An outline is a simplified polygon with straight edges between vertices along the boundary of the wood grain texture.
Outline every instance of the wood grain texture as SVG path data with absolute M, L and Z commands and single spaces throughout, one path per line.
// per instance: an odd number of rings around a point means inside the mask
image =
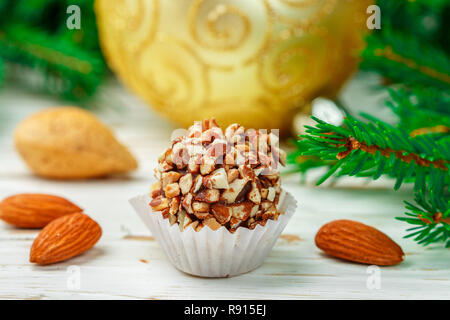
M 173 268 L 158 245 L 128 203 L 129 198 L 148 191 L 152 180 L 152 170 L 158 155 L 165 147 L 173 128 L 120 88 L 113 86 L 101 95 L 101 104 L 109 107 L 98 111 L 100 118 L 115 129 L 117 135 L 138 158 L 140 169 L 131 175 L 98 180 L 67 182 L 41 179 L 32 175 L 14 151 L 11 138 L 13 127 L 25 116 L 43 107 L 62 103 L 27 94 L 14 88 L 5 88 L 0 95 L 0 104 L 9 106 L 1 109 L 0 118 L 5 119 L 0 136 L 0 198 L 19 192 L 41 192 L 54 194 L 69 198 L 83 207 L 84 211 L 102 226 L 103 236 L 94 248 L 68 261 L 48 266 L 38 266 L 28 263 L 29 249 L 39 231 L 18 229 L 0 222 L 0 299 L 237 299 L 441 299 L 448 298 L 450 283 L 450 266 L 449 251 L 441 246 L 420 247 L 411 240 L 402 238 L 406 225 L 393 219 L 403 213 L 402 201 L 410 194 L 408 188 L 393 192 L 391 182 L 382 180 L 367 187 L 364 181 L 346 180 L 331 188 L 314 188 L 312 184 L 300 185 L 297 175 L 284 178 L 283 187 L 297 198 L 300 206 L 262 267 L 245 275 L 226 279 L 204 279 L 186 275 Z M 325 223 L 337 219 L 352 219 L 375 227 L 387 234 L 402 247 L 405 253 L 405 261 L 399 265 L 380 268 L 380 289 L 368 289 L 367 282 L 371 275 L 367 266 L 338 260 L 325 255 L 314 244 L 315 233 Z M 73 285 L 73 278 L 79 274 L 79 285 Z

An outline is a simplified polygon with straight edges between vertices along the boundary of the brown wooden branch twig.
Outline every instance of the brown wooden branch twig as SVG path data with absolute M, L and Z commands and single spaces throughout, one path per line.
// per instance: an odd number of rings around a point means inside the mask
M 388 158 L 393 153 L 395 154 L 396 158 L 401 159 L 403 162 L 410 163 L 414 160 L 418 165 L 425 167 L 433 166 L 444 171 L 448 171 L 446 165 L 449 161 L 441 160 L 437 160 L 433 161 L 423 158 L 416 154 L 410 153 L 404 156 L 404 151 L 399 151 L 388 148 L 382 149 L 381 147 L 374 145 L 369 146 L 363 142 L 361 142 L 356 139 L 352 137 L 348 137 L 346 143 L 342 144 L 346 146 L 348 150 L 338 153 L 336 157 L 339 160 L 344 158 L 351 153 L 352 150 L 361 150 L 368 153 L 375 155 L 378 150 L 381 154 L 381 155 Z

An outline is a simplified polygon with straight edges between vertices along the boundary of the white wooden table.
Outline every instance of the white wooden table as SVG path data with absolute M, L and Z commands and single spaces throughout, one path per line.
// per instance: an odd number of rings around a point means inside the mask
M 97 245 L 87 253 L 66 262 L 44 267 L 36 266 L 28 262 L 29 249 L 38 231 L 17 229 L 0 222 L 0 299 L 325 299 L 395 299 L 450 299 L 450 252 L 441 245 L 424 248 L 407 239 L 402 239 L 406 225 L 393 219 L 403 214 L 402 199 L 408 198 L 409 190 L 392 191 L 390 182 L 382 181 L 367 187 L 353 180 L 331 188 L 316 188 L 311 185 L 300 185 L 298 176 L 285 177 L 283 187 L 295 196 L 299 203 L 298 210 L 262 267 L 245 275 L 226 279 L 203 279 L 183 274 L 172 267 L 157 244 L 128 203 L 129 198 L 148 191 L 156 158 L 166 145 L 173 129 L 165 120 L 143 106 L 141 102 L 116 84 L 103 91 L 100 104 L 104 107 L 97 113 L 103 121 L 114 128 L 119 139 L 128 145 L 139 161 L 140 169 L 129 176 L 88 181 L 66 182 L 40 179 L 32 175 L 14 150 L 11 137 L 14 126 L 24 117 L 42 108 L 62 104 L 62 102 L 8 86 L 0 92 L 0 199 L 15 193 L 40 192 L 62 195 L 79 205 L 103 227 L 103 236 Z M 379 268 L 380 288 L 369 285 L 377 274 L 363 265 L 339 261 L 323 254 L 314 246 L 314 235 L 323 223 L 340 218 L 354 219 L 381 229 L 401 245 L 406 254 L 406 260 L 398 266 Z M 354 103 L 354 97 L 366 97 L 355 80 L 344 93 L 344 99 Z

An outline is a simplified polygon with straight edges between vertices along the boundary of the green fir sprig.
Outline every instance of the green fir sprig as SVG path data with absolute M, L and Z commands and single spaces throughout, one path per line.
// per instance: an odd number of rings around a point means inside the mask
M 362 58 L 361 68 L 365 70 L 378 72 L 392 82 L 405 84 L 410 86 L 421 85 L 436 87 L 442 90 L 450 90 L 450 56 L 443 51 L 420 41 L 421 40 L 409 34 L 405 34 L 392 30 L 387 27 L 383 27 L 383 32 L 379 33 L 375 33 L 367 38 L 367 48 L 363 51 Z
M 93 6 L 95 0 L 6 0 L 0 2 L 0 60 L 11 66 L 9 74 L 5 72 L 4 76 L 32 87 L 34 90 L 60 96 L 66 99 L 77 101 L 82 101 L 92 96 L 104 78 L 107 71 L 107 67 L 100 50 Z M 79 5 L 81 12 L 81 29 L 68 30 L 66 24 L 67 15 L 66 10 L 69 5 Z M 30 77 L 35 81 L 29 81 Z
M 450 136 L 446 136 L 439 139 L 432 139 L 427 135 L 412 136 L 403 130 L 392 126 L 367 114 L 363 114 L 367 121 L 362 121 L 350 116 L 345 119 L 343 126 L 335 126 L 313 117 L 317 123 L 315 127 L 305 126 L 307 135 L 302 135 L 298 144 L 301 150 L 300 155 L 320 158 L 324 164 L 332 165 L 328 172 L 319 179 L 317 186 L 333 175 L 338 176 L 350 176 L 371 177 L 375 180 L 384 175 L 395 179 L 394 189 L 398 190 L 403 183 L 413 183 L 417 206 L 407 204 L 407 208 L 415 215 L 421 214 L 421 218 L 435 216 L 438 212 L 441 216 L 440 221 L 429 222 L 425 219 L 402 219 L 409 223 L 419 224 L 422 228 L 423 234 L 418 240 L 427 239 L 419 243 L 427 244 L 435 240 L 449 241 L 449 233 L 441 230 L 447 230 L 446 219 L 450 212 L 448 186 L 450 182 L 449 170 L 450 166 Z M 435 230 L 440 230 L 439 237 L 434 235 Z M 417 213 L 417 209 L 411 208 L 422 208 L 421 213 Z
M 376 72 L 385 80 L 379 86 L 388 90 L 391 98 L 385 103 L 398 118 L 398 123 L 391 125 L 367 114 L 363 114 L 364 121 L 348 116 L 342 126 L 334 126 L 314 118 L 318 122 L 314 127 L 308 126 L 306 132 L 295 145 L 296 149 L 288 158 L 293 171 L 304 173 L 318 167 L 328 168 L 327 172 L 316 184 L 320 184 L 331 177 L 352 176 L 376 179 L 383 175 L 395 179 L 394 190 L 406 183 L 413 184 L 414 204 L 405 201 L 406 211 L 405 216 L 397 218 L 412 225 L 406 237 L 412 237 L 419 243 L 425 245 L 436 242 L 443 242 L 450 248 L 450 197 L 448 188 L 450 184 L 449 166 L 450 158 L 450 44 L 450 3 L 445 0 L 419 0 L 415 1 L 401 0 L 378 0 L 382 15 L 382 28 L 367 36 L 367 46 L 362 55 L 361 69 Z

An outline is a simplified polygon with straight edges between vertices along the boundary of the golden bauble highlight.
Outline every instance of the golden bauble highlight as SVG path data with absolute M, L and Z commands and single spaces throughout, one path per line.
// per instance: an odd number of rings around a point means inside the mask
M 294 114 L 305 104 L 318 95 L 333 96 L 356 68 L 358 52 L 363 46 L 362 34 L 366 31 L 366 8 L 373 2 L 366 0 L 157 0 L 97 0 L 95 6 L 102 48 L 107 60 L 122 81 L 139 95 L 150 105 L 177 124 L 186 127 L 196 120 L 213 117 L 224 126 L 237 121 L 246 127 L 288 130 Z

